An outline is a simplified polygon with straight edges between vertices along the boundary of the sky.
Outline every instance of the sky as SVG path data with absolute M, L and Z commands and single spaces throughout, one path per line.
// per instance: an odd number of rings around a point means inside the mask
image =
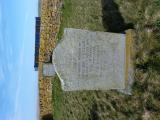
M 38 0 L 0 0 L 0 120 L 38 120 L 38 83 L 37 72 L 34 71 L 34 50 L 35 44 L 34 46 L 35 40 L 35 17 L 37 16 L 38 4 Z

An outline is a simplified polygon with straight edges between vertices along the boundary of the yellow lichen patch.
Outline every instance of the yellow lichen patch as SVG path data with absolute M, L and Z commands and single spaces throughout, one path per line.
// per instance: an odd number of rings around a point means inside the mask
M 125 86 L 128 86 L 128 82 L 130 73 L 130 69 L 133 69 L 133 61 L 132 60 L 134 55 L 133 54 L 133 49 L 134 35 L 134 30 L 130 29 L 131 30 L 127 30 L 126 33 L 126 58 L 125 62 L 126 60 L 125 66 L 126 64 L 125 69 L 125 79 L 126 81 Z
M 57 34 L 59 30 L 60 18 L 59 7 L 60 9 L 60 0 L 42 0 L 41 7 L 41 25 L 40 34 L 41 32 L 40 37 L 40 49 L 39 60 L 42 62 L 48 62 L 50 59 L 51 54 L 52 56 L 52 52 L 55 47 L 55 43 Z

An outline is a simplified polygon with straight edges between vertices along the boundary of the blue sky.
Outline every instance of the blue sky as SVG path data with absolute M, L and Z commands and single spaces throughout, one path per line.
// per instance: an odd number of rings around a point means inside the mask
M 38 0 L 0 0 L 0 104 L 0 120 L 37 120 L 38 114 L 38 83 L 37 72 L 34 71 L 34 60 L 35 26 L 35 17 L 37 14 Z

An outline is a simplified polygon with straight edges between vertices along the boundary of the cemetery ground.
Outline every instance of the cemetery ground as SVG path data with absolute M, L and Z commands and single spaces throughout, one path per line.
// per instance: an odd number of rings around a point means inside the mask
M 160 118 L 160 52 L 160 0 L 105 0 L 64 0 L 61 11 L 61 17 L 62 15 L 60 30 L 58 36 L 58 41 L 62 37 L 64 28 L 77 28 L 90 30 L 97 31 L 104 31 L 111 32 L 122 33 L 126 30 L 131 28 L 135 29 L 136 34 L 134 44 L 135 55 L 134 62 L 134 76 L 135 82 L 133 88 L 132 95 L 125 95 L 116 91 L 112 90 L 108 91 L 98 91 L 64 92 L 61 88 L 60 81 L 56 75 L 53 81 L 53 103 L 54 119 L 57 120 L 159 120 Z

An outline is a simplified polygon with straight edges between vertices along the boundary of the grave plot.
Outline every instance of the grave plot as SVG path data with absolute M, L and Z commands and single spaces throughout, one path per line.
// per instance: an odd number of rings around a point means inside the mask
M 108 109 L 109 106 L 109 108 L 113 108 L 111 103 L 115 101 L 114 100 L 118 99 L 119 101 L 123 102 L 125 98 L 120 92 L 118 92 L 111 90 L 106 90 L 108 91 L 103 90 L 99 91 L 95 90 L 90 91 L 74 91 L 70 92 L 64 91 L 60 88 L 62 88 L 61 82 L 57 76 L 53 79 L 53 104 L 54 118 L 58 120 L 74 120 L 76 119 L 81 120 L 96 119 L 100 119 L 104 120 L 107 118 L 109 119 L 115 117 L 113 116 L 108 117 L 108 114 L 112 115 L 113 109 Z M 105 18 L 107 14 L 105 14 L 106 10 L 106 3 L 104 8 L 103 4 L 101 0 L 64 0 L 62 10 L 61 24 L 59 33 L 57 39 L 60 43 L 64 32 L 64 28 L 87 29 L 86 30 L 97 31 L 106 32 L 104 31 L 112 32 L 116 32 L 114 31 L 109 31 L 111 27 L 107 27 L 105 20 Z M 111 6 L 109 7 L 108 14 L 112 14 L 108 17 L 111 21 L 113 14 L 111 13 L 116 13 L 116 16 L 113 16 L 117 19 L 113 21 L 113 25 L 116 21 L 119 21 L 120 26 L 125 26 L 125 21 L 124 23 L 123 19 L 115 2 L 111 1 Z M 127 119 L 124 114 L 120 111 L 115 112 L 120 116 L 125 119 Z M 124 27 L 119 27 L 122 29 L 116 28 L 118 32 L 123 31 L 125 31 Z M 128 108 L 128 104 L 123 104 L 121 102 L 117 109 L 119 109 L 121 105 L 122 105 Z M 132 39 L 132 34 L 131 37 Z

